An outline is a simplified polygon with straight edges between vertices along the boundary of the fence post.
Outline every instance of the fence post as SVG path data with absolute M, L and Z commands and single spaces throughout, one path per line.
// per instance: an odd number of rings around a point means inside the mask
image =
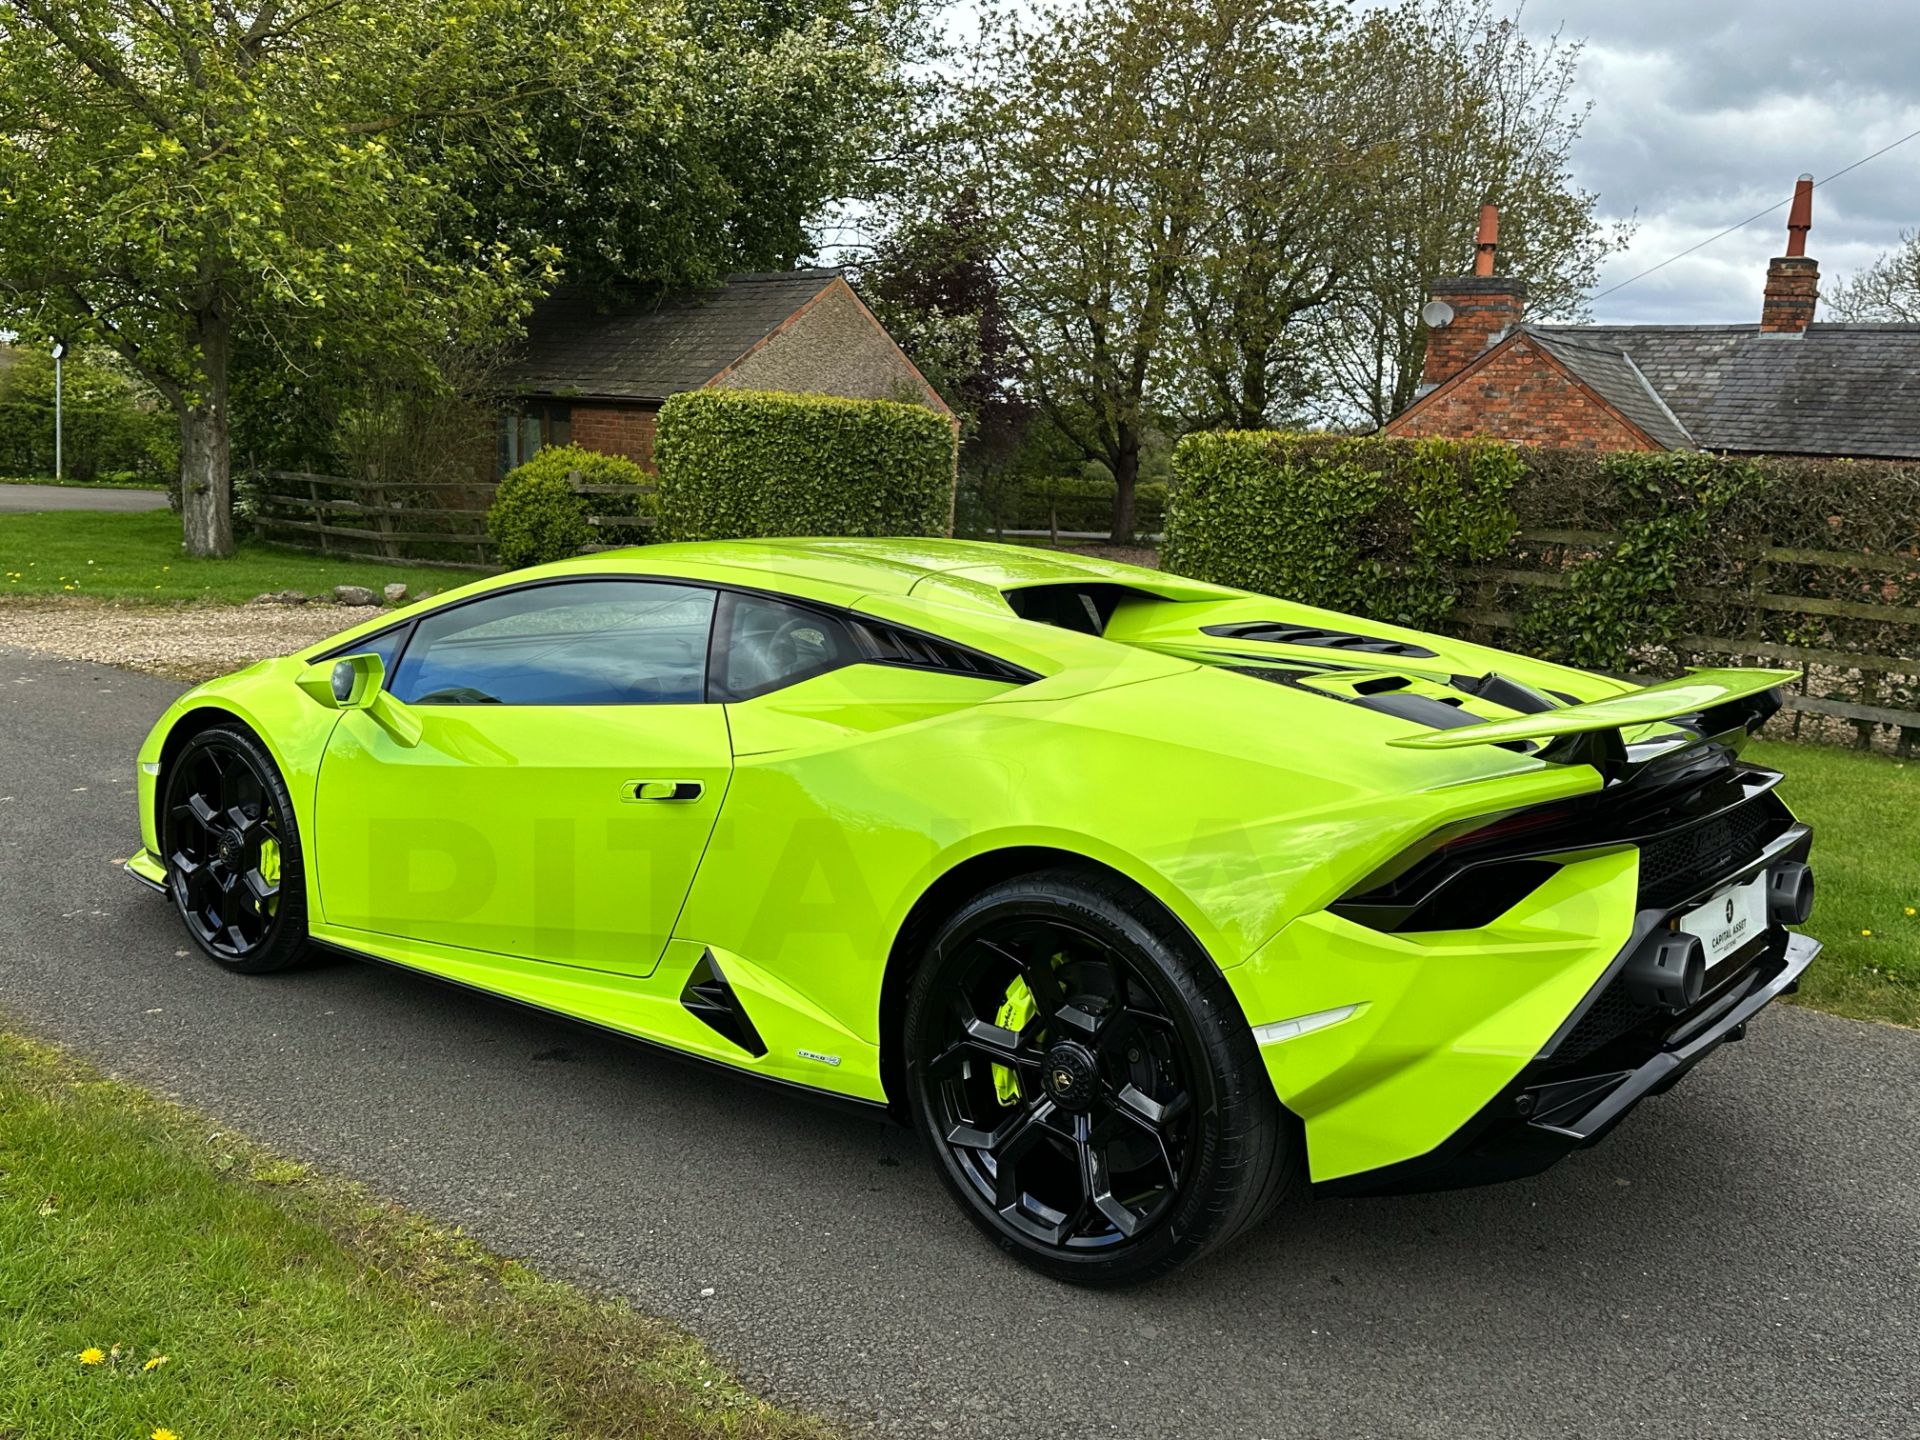
M 392 538 L 393 526 L 386 490 L 380 480 L 378 465 L 368 468 L 368 488 L 365 494 L 369 497 L 361 508 L 374 514 L 375 525 L 382 538 L 378 541 L 380 553 L 385 559 L 400 559 L 398 545 Z
M 311 503 L 311 514 L 318 528 L 321 553 L 328 556 L 331 552 L 328 523 L 320 492 L 319 480 L 309 474 L 307 486 Z

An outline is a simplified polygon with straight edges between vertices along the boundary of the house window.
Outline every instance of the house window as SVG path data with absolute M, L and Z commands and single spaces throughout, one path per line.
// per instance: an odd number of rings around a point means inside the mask
M 501 412 L 498 430 L 498 474 L 502 476 L 529 460 L 543 448 L 569 444 L 571 437 L 571 411 L 569 405 L 543 402 L 528 402 Z

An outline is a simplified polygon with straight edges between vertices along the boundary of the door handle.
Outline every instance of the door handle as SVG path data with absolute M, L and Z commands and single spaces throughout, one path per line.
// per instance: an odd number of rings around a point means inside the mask
M 623 787 L 622 798 L 631 801 L 686 802 L 699 799 L 704 791 L 703 783 L 696 781 L 652 780 L 627 781 Z

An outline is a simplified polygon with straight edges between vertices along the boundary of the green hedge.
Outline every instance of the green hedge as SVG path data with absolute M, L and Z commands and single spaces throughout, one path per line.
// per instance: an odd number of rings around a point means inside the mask
M 1456 632 L 1582 667 L 1620 673 L 1742 658 L 1805 663 L 1821 697 L 1905 710 L 1920 704 L 1920 464 L 1655 453 L 1559 451 L 1486 442 L 1339 438 L 1260 432 L 1191 435 L 1176 448 L 1162 563 L 1172 571 L 1363 615 Z M 1876 656 L 1872 666 L 1849 666 L 1846 655 Z
M 569 445 L 546 448 L 502 478 L 487 516 L 488 531 L 501 564 L 513 569 L 563 559 L 604 538 L 611 543 L 633 539 L 640 533 L 637 527 L 606 538 L 589 520 L 590 515 L 641 515 L 649 513 L 655 496 L 637 487 L 631 500 L 619 495 L 583 495 L 573 492 L 569 477 L 576 470 L 588 485 L 643 485 L 648 477 L 633 461 Z
M 948 533 L 954 500 L 956 433 L 948 418 L 924 407 L 894 402 L 752 391 L 702 390 L 673 395 L 659 412 L 655 446 L 662 528 L 674 540 L 793 535 L 932 535 Z
M 1161 560 L 1169 571 L 1404 624 L 1429 627 L 1442 623 L 1459 596 L 1451 565 L 1494 557 L 1508 546 L 1517 527 L 1510 495 L 1522 469 L 1517 452 L 1499 443 L 1426 440 L 1417 442 L 1265 432 L 1214 432 L 1188 435 L 1175 446 Z

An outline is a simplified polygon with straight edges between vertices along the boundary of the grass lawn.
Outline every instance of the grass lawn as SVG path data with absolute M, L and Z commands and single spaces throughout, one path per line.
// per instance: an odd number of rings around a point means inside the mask
M 407 584 L 415 597 L 464 583 L 482 572 L 327 557 L 259 542 L 243 542 L 234 557 L 223 560 L 193 559 L 182 555 L 180 518 L 162 510 L 135 514 L 76 511 L 0 514 L 0 594 L 78 595 L 151 602 L 186 600 L 243 602 L 263 592 L 293 589 L 320 596 L 343 584 L 363 585 L 376 590 L 396 580 Z
M 1746 756 L 1785 772 L 1780 794 L 1815 831 L 1812 862 L 1816 878 L 1816 901 L 1808 932 L 1824 943 L 1825 951 L 1808 972 L 1799 1000 L 1840 1014 L 1920 1026 L 1920 765 L 1834 747 L 1762 742 L 1750 746 Z
M 90 1440 L 260 1440 L 473 1440 L 477 1437 L 824 1440 L 825 1428 L 750 1397 L 687 1334 L 551 1282 L 348 1186 L 266 1153 L 190 1113 L 98 1075 L 54 1049 L 0 1033 L 0 1332 L 0 1436 L 86 1437 Z

